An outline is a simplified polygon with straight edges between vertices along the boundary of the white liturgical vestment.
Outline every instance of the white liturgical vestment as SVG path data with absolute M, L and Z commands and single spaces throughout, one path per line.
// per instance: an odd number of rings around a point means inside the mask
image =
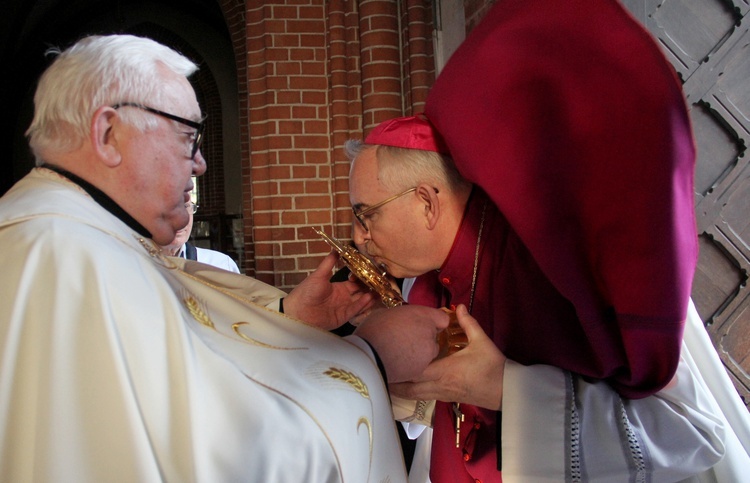
M 0 268 L 4 280 L 0 289 L 0 477 L 3 481 L 256 482 L 403 482 L 406 477 L 385 386 L 367 344 L 355 337 L 347 341 L 269 309 L 284 293 L 247 277 L 218 270 L 196 262 L 159 256 L 156 247 L 107 211 L 78 186 L 52 171 L 37 167 L 0 199 Z

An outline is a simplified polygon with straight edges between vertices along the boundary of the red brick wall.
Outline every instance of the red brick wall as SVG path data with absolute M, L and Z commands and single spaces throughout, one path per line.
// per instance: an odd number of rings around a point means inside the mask
M 275 4 L 247 1 L 247 58 L 250 141 L 250 169 L 243 182 L 252 186 L 251 197 L 245 197 L 244 213 L 252 215 L 253 225 L 248 227 L 255 243 L 255 261 L 256 277 L 280 287 L 292 287 L 302 280 L 313 263 L 308 254 L 313 252 L 304 233 L 310 223 L 330 224 L 331 201 L 328 123 L 328 81 L 326 59 L 326 25 L 324 1 Z
M 406 0 L 406 10 L 403 14 L 402 29 L 401 35 L 404 53 L 404 62 L 402 76 L 404 83 L 403 93 L 404 105 L 403 115 L 412 115 L 423 111 L 428 92 L 435 79 L 435 70 L 432 34 L 433 28 L 432 22 L 433 14 L 430 3 L 423 0 Z
M 336 236 L 344 239 L 349 236 L 351 214 L 348 203 L 348 179 L 349 163 L 341 148 L 348 138 L 361 137 L 362 129 L 362 87 L 360 29 L 360 21 L 356 3 L 344 0 L 333 0 L 328 3 L 328 61 L 330 76 L 330 135 L 332 150 L 330 161 L 332 168 L 332 182 L 331 186 L 333 197 L 332 233 Z
M 393 0 L 367 0 L 359 2 L 342 0 L 305 0 L 274 3 L 257 0 L 237 1 L 224 0 L 222 7 L 234 43 L 240 86 L 240 107 L 244 238 L 247 263 L 245 272 L 283 289 L 290 289 L 301 281 L 320 261 L 329 249 L 311 230 L 311 226 L 322 227 L 342 238 L 349 238 L 351 215 L 348 199 L 348 162 L 341 149 L 347 138 L 362 138 L 363 132 L 385 119 L 420 111 L 428 89 L 434 79 L 431 36 L 432 14 L 429 5 L 421 0 L 403 1 L 401 12 Z

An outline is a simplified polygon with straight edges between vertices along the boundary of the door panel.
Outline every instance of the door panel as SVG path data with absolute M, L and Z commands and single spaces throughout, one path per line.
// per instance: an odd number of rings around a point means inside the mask
M 699 262 L 693 285 L 692 297 L 724 364 L 746 404 L 750 403 L 750 291 L 747 286 L 750 258 L 750 158 L 747 154 L 747 140 L 750 133 L 750 32 L 744 18 L 750 8 L 750 0 L 623 0 L 623 4 L 641 21 L 658 40 L 683 82 L 696 138 L 698 157 L 695 178 L 695 202 L 700 250 Z

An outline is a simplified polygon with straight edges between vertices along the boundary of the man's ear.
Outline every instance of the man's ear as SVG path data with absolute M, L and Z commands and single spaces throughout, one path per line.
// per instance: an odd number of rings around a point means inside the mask
M 90 139 L 93 149 L 103 163 L 109 167 L 116 167 L 121 163 L 122 159 L 119 142 L 121 134 L 122 123 L 118 115 L 116 110 L 108 106 L 101 106 L 94 114 L 92 118 L 91 125 Z
M 423 207 L 426 225 L 429 230 L 431 230 L 435 228 L 439 220 L 441 213 L 437 189 L 427 184 L 420 184 L 417 188 L 416 193 L 422 203 Z

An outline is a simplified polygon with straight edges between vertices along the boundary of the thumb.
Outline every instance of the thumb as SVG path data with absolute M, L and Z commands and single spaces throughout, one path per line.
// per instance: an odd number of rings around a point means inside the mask
M 335 252 L 332 252 L 324 258 L 316 269 L 313 273 L 321 277 L 329 277 L 333 270 L 335 266 L 338 256 Z
M 486 335 L 476 319 L 470 315 L 465 305 L 461 304 L 456 309 L 457 320 L 459 325 L 466 335 L 469 342 L 478 337 L 486 337 Z

